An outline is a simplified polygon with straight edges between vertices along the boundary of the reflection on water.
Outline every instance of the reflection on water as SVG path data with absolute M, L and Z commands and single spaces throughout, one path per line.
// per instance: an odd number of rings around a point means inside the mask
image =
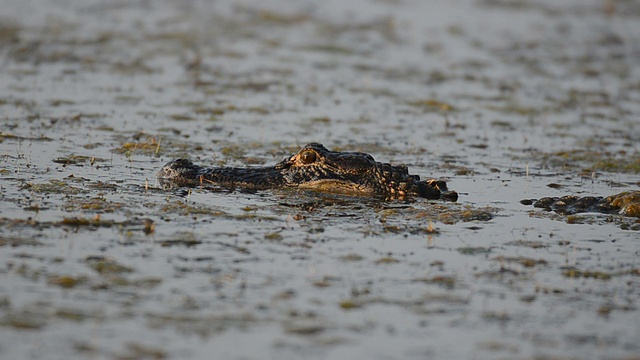
M 639 100 L 637 42 L 639 7 L 631 2 L 574 1 L 525 3 L 498 1 L 419 2 L 415 1 L 295 2 L 177 2 L 43 1 L 6 1 L 0 20 L 0 124 L 0 352 L 3 358 L 206 358 L 302 358 L 626 358 L 637 354 L 638 219 L 599 214 L 561 215 L 525 206 L 519 200 L 563 195 L 604 196 L 638 188 Z M 166 161 L 183 156 L 210 166 L 257 166 L 276 163 L 313 140 L 336 150 L 369 152 L 379 161 L 405 164 L 422 177 L 442 177 L 461 195 L 457 204 L 415 199 L 387 202 L 283 190 L 252 192 L 188 189 L 167 191 L 157 188 L 155 174 Z

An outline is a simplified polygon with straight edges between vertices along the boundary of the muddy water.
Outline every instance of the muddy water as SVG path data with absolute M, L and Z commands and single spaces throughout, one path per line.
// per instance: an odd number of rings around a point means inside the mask
M 539 358 L 632 358 L 640 353 L 638 219 L 594 214 L 563 216 L 520 205 L 519 199 L 565 195 L 605 195 L 638 188 L 640 165 L 640 7 L 633 1 L 353 1 L 296 2 L 202 1 L 32 1 L 4 1 L 0 18 L 0 356 L 7 359 L 132 358 L 341 358 L 364 359 Z M 457 204 L 422 200 L 385 202 L 283 191 L 246 192 L 164 191 L 155 187 L 155 172 L 170 159 L 187 156 L 203 164 L 250 166 L 275 163 L 313 140 L 333 149 L 368 151 L 379 161 L 407 164 L 413 173 L 444 178 L 462 196 Z

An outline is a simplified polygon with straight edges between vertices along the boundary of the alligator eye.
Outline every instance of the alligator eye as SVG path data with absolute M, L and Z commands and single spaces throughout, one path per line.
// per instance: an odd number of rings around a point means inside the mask
M 300 157 L 301 161 L 305 164 L 310 164 L 316 161 L 317 157 L 315 153 L 316 152 L 310 151 L 305 151 L 307 152 L 303 152 Z

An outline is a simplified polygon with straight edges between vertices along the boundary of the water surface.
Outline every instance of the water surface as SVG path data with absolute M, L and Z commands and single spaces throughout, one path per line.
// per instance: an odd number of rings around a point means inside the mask
M 639 188 L 640 41 L 640 7 L 631 1 L 351 1 L 299 2 L 201 1 L 29 1 L 5 1 L 0 19 L 0 250 L 0 352 L 3 358 L 61 359 L 80 358 L 349 358 L 353 359 L 572 358 L 629 359 L 639 354 L 638 219 L 592 214 L 564 216 L 521 205 L 519 200 L 570 194 L 603 196 Z M 276 163 L 313 140 L 333 149 L 370 152 L 378 161 L 407 164 L 411 173 L 442 178 L 462 195 L 457 203 L 415 200 L 385 202 L 288 191 L 165 191 L 156 187 L 155 174 L 165 162 L 180 156 L 208 165 L 253 166 Z

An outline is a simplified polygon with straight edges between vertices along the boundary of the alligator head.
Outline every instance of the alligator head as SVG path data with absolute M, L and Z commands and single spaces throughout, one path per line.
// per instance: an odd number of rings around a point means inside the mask
M 419 175 L 410 175 L 406 166 L 396 166 L 375 161 L 371 155 L 360 152 L 343 152 L 331 151 L 318 143 L 309 143 L 296 154 L 287 158 L 273 166 L 249 168 L 233 168 L 229 167 L 211 168 L 200 167 L 185 159 L 177 159 L 166 164 L 157 175 L 161 186 L 227 186 L 257 189 L 280 188 L 299 188 L 340 194 L 390 198 L 402 198 L 410 196 L 456 201 L 458 196 L 455 191 L 448 191 L 446 182 L 434 179 L 420 180 Z

